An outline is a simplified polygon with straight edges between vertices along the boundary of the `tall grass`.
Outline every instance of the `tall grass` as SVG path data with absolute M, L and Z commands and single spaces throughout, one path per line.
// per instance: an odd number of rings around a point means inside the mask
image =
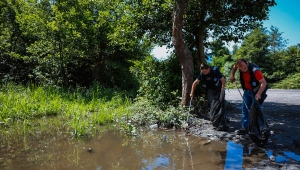
M 75 136 L 83 135 L 92 133 L 92 132 L 96 125 L 101 125 L 112 122 L 115 120 L 130 114 L 128 108 L 131 104 L 131 100 L 127 97 L 125 93 L 121 92 L 116 89 L 112 89 L 104 88 L 96 84 L 90 88 L 63 89 L 59 87 L 51 86 L 35 86 L 31 84 L 27 86 L 17 85 L 11 83 L 2 86 L 0 90 L 0 131 L 3 127 L 8 128 L 16 124 L 20 124 L 22 121 L 23 129 L 26 130 L 28 126 L 28 120 L 42 119 L 46 117 L 59 116 L 62 118 L 57 120 L 62 121 L 61 126 Z

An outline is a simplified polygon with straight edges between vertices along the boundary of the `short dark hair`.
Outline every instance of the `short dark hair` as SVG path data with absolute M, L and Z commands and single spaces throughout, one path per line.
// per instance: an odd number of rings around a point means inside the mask
M 241 64 L 243 61 L 246 65 L 247 64 L 247 60 L 243 59 L 238 59 L 236 62 L 236 64 Z
M 210 68 L 208 67 L 210 66 L 205 63 L 202 63 L 200 66 L 200 68 L 201 70 L 206 69 Z

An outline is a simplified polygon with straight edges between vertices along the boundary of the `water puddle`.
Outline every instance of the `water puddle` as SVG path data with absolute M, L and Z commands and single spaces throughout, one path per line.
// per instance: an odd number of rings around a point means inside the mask
M 139 130 L 138 136 L 127 136 L 116 130 L 111 130 L 86 139 L 81 140 L 70 138 L 70 134 L 66 133 L 56 133 L 40 134 L 35 136 L 31 136 L 26 139 L 26 144 L 22 141 L 14 141 L 9 147 L 1 144 L 0 153 L 0 169 L 9 170 L 14 169 L 28 169 L 32 170 L 49 169 L 55 170 L 84 169 L 96 170 L 117 169 L 140 169 L 144 170 L 161 169 L 232 169 L 243 169 L 251 166 L 262 160 L 268 159 L 272 155 L 272 151 L 265 151 L 238 144 L 234 142 L 216 141 L 209 141 L 208 139 L 191 136 L 186 136 L 185 132 L 156 130 Z M 292 159 L 300 162 L 300 156 L 291 152 L 286 152 L 281 156 L 276 156 L 276 162 L 283 162 Z
M 292 152 L 288 151 L 283 152 L 283 155 L 279 155 L 275 156 L 271 153 L 273 152 L 269 150 L 267 151 L 266 152 L 269 158 L 274 159 L 274 162 L 281 163 L 296 162 L 300 162 L 300 155 L 298 155 Z

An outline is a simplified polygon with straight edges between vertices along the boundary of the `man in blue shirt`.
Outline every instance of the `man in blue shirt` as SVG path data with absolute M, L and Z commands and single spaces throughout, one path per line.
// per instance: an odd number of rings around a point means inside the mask
M 213 66 L 210 66 L 204 63 L 205 64 L 201 64 L 200 69 L 201 71 L 199 75 L 195 81 L 193 82 L 191 91 L 190 96 L 192 99 L 194 96 L 194 90 L 197 85 L 201 80 L 203 83 L 203 84 L 205 87 L 206 92 L 209 103 L 211 104 L 214 99 L 218 99 L 220 95 L 220 93 L 224 93 L 226 81 L 224 77 L 217 67 Z

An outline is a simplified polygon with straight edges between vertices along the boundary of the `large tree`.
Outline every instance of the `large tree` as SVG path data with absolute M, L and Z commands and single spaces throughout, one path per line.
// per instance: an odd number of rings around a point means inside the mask
M 279 29 L 277 27 L 273 26 L 271 26 L 270 29 L 270 31 L 268 31 L 270 37 L 269 37 L 271 52 L 274 53 L 279 51 L 285 48 L 288 42 L 288 40 L 284 39 L 282 36 L 283 32 L 279 32 Z
M 275 0 L 242 0 L 244 1 L 236 0 L 220 0 L 216 1 L 206 0 L 190 0 L 188 2 L 183 29 L 185 30 L 186 37 L 188 37 L 187 42 L 190 49 L 197 49 L 197 53 L 194 54 L 198 56 L 196 60 L 198 64 L 206 61 L 205 52 L 205 47 L 208 47 L 211 41 L 217 39 L 228 42 L 231 41 L 235 41 L 236 42 L 243 39 L 245 33 L 250 31 L 257 27 L 261 23 L 258 23 L 268 18 L 269 8 L 270 7 L 275 5 Z
M 196 60 L 197 64 L 206 62 L 205 52 L 205 48 L 209 43 L 209 38 L 218 39 L 225 41 L 233 41 L 237 42 L 238 40 L 243 38 L 245 33 L 252 30 L 260 25 L 259 22 L 268 18 L 269 7 L 273 6 L 276 4 L 274 0 L 246 0 L 242 1 L 236 0 L 220 0 L 216 1 L 206 0 L 176 0 L 175 13 L 173 21 L 173 33 L 172 40 L 174 44 L 175 50 L 179 58 L 182 68 L 183 74 L 182 99 L 182 103 L 186 104 L 188 100 L 188 94 L 190 90 L 189 88 L 192 82 L 190 78 L 185 76 L 192 76 L 190 70 L 186 68 L 186 63 L 190 63 L 189 50 L 196 51 L 195 56 L 197 56 Z M 184 35 L 179 35 L 181 30 Z M 192 65 L 188 66 L 192 68 Z M 183 18 L 179 17 L 183 16 Z
M 183 25 L 183 17 L 185 9 L 186 3 L 187 5 L 187 0 L 176 0 L 176 7 L 174 11 L 173 18 L 172 40 L 176 53 L 179 58 L 181 64 L 182 76 L 182 104 L 185 105 L 188 103 L 189 95 L 193 79 L 193 73 L 194 69 L 193 64 L 193 58 L 189 49 L 184 42 L 184 39 L 182 31 Z
M 194 63 L 191 57 L 192 55 L 195 60 L 198 67 L 200 63 L 206 62 L 206 55 L 205 53 L 209 46 L 210 41 L 217 39 L 224 41 L 238 41 L 244 37 L 244 34 L 259 26 L 261 21 L 266 20 L 268 17 L 269 7 L 276 5 L 275 0 L 219 0 L 215 1 L 209 0 L 176 0 L 174 5 L 174 1 L 166 0 L 155 1 L 149 0 L 137 1 L 133 0 L 131 1 L 125 1 L 137 7 L 132 9 L 138 27 L 136 31 L 140 35 L 146 35 L 150 37 L 151 41 L 156 44 L 168 44 L 172 42 L 181 65 L 182 73 L 182 103 L 186 104 L 189 99 L 189 95 L 188 95 L 192 81 Z M 170 31 L 170 27 L 172 27 L 172 32 Z M 172 13 L 172 18 L 170 18 Z

